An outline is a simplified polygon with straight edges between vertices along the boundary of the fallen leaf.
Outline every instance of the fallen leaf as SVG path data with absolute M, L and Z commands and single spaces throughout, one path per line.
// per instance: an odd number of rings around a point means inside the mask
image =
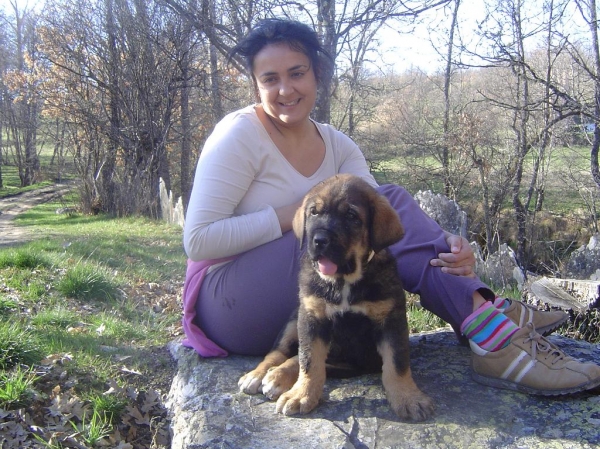
M 130 369 L 125 366 L 122 366 L 121 369 L 122 372 L 130 374 L 142 375 L 142 373 L 141 372 Z
M 62 354 L 53 354 L 49 355 L 40 362 L 41 365 L 48 365 L 59 364 L 61 365 L 67 362 L 69 362 L 73 360 L 73 355 L 69 353 L 64 353 Z
M 137 407 L 129 406 L 125 407 L 129 413 L 128 413 L 135 421 L 138 425 L 146 425 L 150 426 L 151 419 L 147 413 L 143 414 L 140 411 Z
M 101 337 L 106 329 L 106 327 L 104 323 L 103 323 L 96 329 L 96 333 Z
M 145 393 L 145 398 L 143 404 L 141 405 L 141 409 L 144 413 L 149 411 L 156 406 L 160 405 L 160 399 L 158 393 L 154 390 L 150 390 Z

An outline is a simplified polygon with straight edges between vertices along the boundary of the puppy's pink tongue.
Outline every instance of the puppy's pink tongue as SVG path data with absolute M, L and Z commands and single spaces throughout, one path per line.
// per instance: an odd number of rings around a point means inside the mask
M 332 275 L 336 273 L 338 268 L 337 265 L 327 258 L 326 257 L 323 257 L 319 258 L 318 263 L 319 271 L 324 275 Z

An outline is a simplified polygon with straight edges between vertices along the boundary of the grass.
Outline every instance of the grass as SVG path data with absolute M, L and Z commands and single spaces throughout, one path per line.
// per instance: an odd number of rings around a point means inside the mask
M 54 184 L 59 176 L 56 160 L 51 164 L 54 149 L 48 146 L 44 146 L 41 150 L 39 156 L 41 171 L 40 176 L 43 181 L 31 186 L 21 187 L 21 182 L 17 167 L 10 158 L 3 160 L 4 164 L 0 167 L 2 175 L 3 186 L 0 190 L 0 198 L 14 195 L 20 193 L 34 190 Z M 60 179 L 62 181 L 73 179 L 75 171 L 73 168 L 73 164 L 67 155 L 65 162 L 65 166 L 61 168 Z
M 54 212 L 65 203 L 46 203 L 16 217 L 15 223 L 40 238 L 25 244 L 10 248 L 0 248 L 0 393 L 0 408 L 25 407 L 31 415 L 29 419 L 43 430 L 46 417 L 44 410 L 54 410 L 64 432 L 84 448 L 107 443 L 107 436 L 137 424 L 127 416 L 144 407 L 143 415 L 155 413 L 164 421 L 164 411 L 154 404 L 146 405 L 135 401 L 133 392 L 160 390 L 164 395 L 172 379 L 172 362 L 165 348 L 167 343 L 181 333 L 180 291 L 185 273 L 185 257 L 181 242 L 181 228 L 144 218 L 113 219 L 105 216 L 60 215 Z M 48 430 L 30 437 L 46 447 L 64 447 L 67 442 Z M 168 434 L 168 429 L 146 429 L 141 424 L 131 435 L 151 440 L 161 433 Z M 27 407 L 32 401 L 32 390 L 39 405 Z M 41 368 L 41 376 L 34 376 L 31 370 Z
M 72 421 L 70 421 L 73 428 L 87 446 L 94 447 L 101 440 L 110 435 L 112 428 L 110 421 L 98 411 L 94 410 L 91 418 L 88 422 L 86 415 L 83 416 L 81 423 L 78 425 Z
M 556 148 L 552 150 L 547 171 L 543 174 L 544 188 L 544 210 L 556 214 L 567 217 L 572 216 L 574 212 L 586 210 L 586 202 L 582 196 L 589 190 L 591 195 L 598 189 L 593 182 L 589 169 L 589 148 L 582 146 Z M 395 156 L 378 162 L 373 174 L 379 183 L 396 183 L 402 185 L 410 192 L 414 194 L 419 190 L 431 190 L 437 193 L 444 191 L 441 162 L 428 153 L 415 154 Z M 477 205 L 482 201 L 477 172 L 473 171 L 468 177 L 468 182 L 462 185 L 457 198 L 464 210 L 468 202 Z M 525 171 L 522 186 L 523 197 L 528 186 L 531 168 L 533 164 L 533 152 L 525 161 Z M 512 214 L 512 204 L 509 195 L 504 206 L 508 212 Z
M 7 370 L 19 365 L 32 365 L 41 359 L 41 354 L 36 334 L 26 327 L 26 323 L 22 322 L 17 318 L 10 320 L 3 317 L 0 320 L 0 370 Z
M 4 409 L 8 410 L 20 408 L 30 403 L 35 393 L 33 385 L 38 378 L 32 370 L 24 371 L 19 368 L 11 372 L 0 372 L 0 409 Z
M 56 286 L 57 291 L 67 297 L 83 300 L 97 300 L 107 302 L 116 297 L 118 292 L 117 285 L 110 279 L 108 274 L 105 269 L 100 269 L 92 265 L 82 263 L 78 263 L 66 271 Z

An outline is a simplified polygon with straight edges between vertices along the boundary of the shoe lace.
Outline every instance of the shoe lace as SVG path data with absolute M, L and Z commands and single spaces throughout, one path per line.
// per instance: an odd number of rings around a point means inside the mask
M 531 341 L 532 347 L 532 352 L 531 356 L 535 363 L 537 363 L 537 358 L 538 352 L 541 354 L 545 354 L 546 359 L 550 359 L 550 363 L 554 364 L 559 361 L 564 359 L 566 355 L 560 350 L 540 334 L 535 331 L 533 328 L 524 342 L 526 343 Z

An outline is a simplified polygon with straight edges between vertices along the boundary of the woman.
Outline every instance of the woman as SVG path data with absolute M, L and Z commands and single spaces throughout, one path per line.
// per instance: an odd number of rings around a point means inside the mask
M 224 356 L 229 352 L 251 355 L 265 354 L 297 305 L 297 277 L 301 248 L 290 230 L 293 215 L 306 192 L 317 183 L 337 173 L 351 173 L 362 177 L 388 199 L 400 216 L 406 231 L 405 238 L 389 248 L 398 261 L 399 273 L 406 289 L 420 295 L 422 305 L 452 325 L 455 330 L 468 338 L 473 349 L 473 366 L 475 379 L 487 384 L 539 394 L 561 394 L 585 390 L 600 384 L 600 366 L 581 363 L 567 356 L 535 331 L 550 333 L 567 319 L 564 313 L 537 311 L 519 302 L 496 298 L 494 293 L 472 273 L 474 258 L 467 240 L 444 232 L 418 205 L 403 188 L 393 185 L 377 186 L 359 149 L 349 137 L 329 126 L 312 121 L 309 116 L 315 104 L 318 86 L 330 60 L 320 45 L 316 33 L 304 24 L 286 20 L 272 19 L 263 21 L 234 48 L 231 55 L 243 57 L 254 84 L 258 103 L 229 114 L 218 124 L 206 143 L 199 159 L 186 219 L 184 244 L 189 261 L 184 290 L 184 326 L 188 344 L 204 356 Z

